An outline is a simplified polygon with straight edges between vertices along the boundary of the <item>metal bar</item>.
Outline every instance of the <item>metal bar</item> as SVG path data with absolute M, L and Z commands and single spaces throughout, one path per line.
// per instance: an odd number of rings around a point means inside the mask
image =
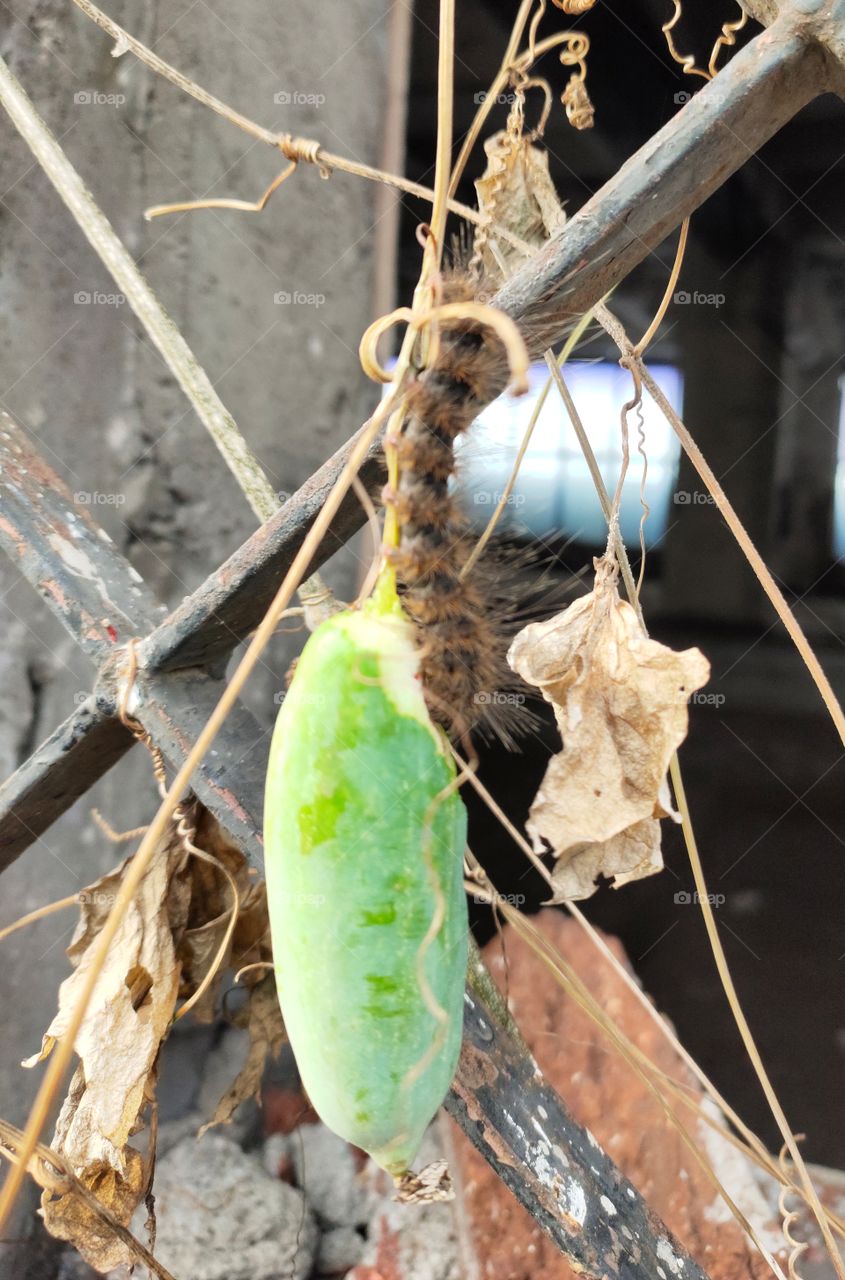
M 661 1247 L 692 1280 L 702 1280 L 702 1273 L 650 1215 L 639 1196 L 564 1109 L 563 1103 L 543 1080 L 526 1049 L 486 1000 L 477 983 L 466 995 L 467 1040 L 449 1106 L 525 1206 L 534 1214 L 574 1263 L 598 1277 L 616 1273 L 641 1280 L 656 1273 L 652 1265 Z M 5 789 L 7 842 L 0 846 L 4 866 L 82 791 L 72 773 L 82 771 L 88 782 L 122 754 L 133 739 L 115 715 L 121 669 L 118 653 L 110 639 L 95 693 L 12 778 Z M 261 817 L 269 735 L 242 706 L 236 706 L 193 780 L 194 790 L 257 868 L 263 863 Z M 127 708 L 173 765 L 179 766 L 221 694 L 223 683 L 196 668 L 164 673 L 139 668 Z M 50 583 L 66 562 L 68 537 L 73 548 L 102 542 L 93 521 L 87 521 L 81 540 L 72 532 L 56 546 L 53 530 L 68 527 L 68 495 L 60 490 L 46 499 L 56 479 L 28 445 L 24 470 L 38 476 L 37 484 L 18 486 L 15 506 L 17 537 L 13 544 L 27 564 L 36 564 L 35 580 Z M 63 595 L 49 591 L 55 607 L 77 639 L 91 642 L 90 607 L 67 609 Z M 109 549 L 108 604 L 123 600 L 132 582 L 128 565 Z M 544 1162 L 539 1160 L 530 1120 L 545 1114 L 554 1126 L 555 1139 Z M 599 1213 L 603 1194 L 618 1205 L 619 1229 Z M 94 583 L 94 601 L 104 599 L 99 575 L 88 575 L 83 583 Z M 34 530 L 35 548 L 21 543 L 21 530 Z M 135 619 L 123 609 L 120 616 L 129 632 L 135 633 Z M 102 633 L 94 633 L 96 649 L 106 648 Z M 533 1161 L 520 1169 L 509 1161 Z
M 535 354 L 559 337 L 568 319 L 589 309 L 674 229 L 792 115 L 827 86 L 825 54 L 781 21 L 741 50 L 712 83 L 704 87 L 568 224 L 566 228 L 511 279 L 492 301 L 519 322 Z M 256 627 L 351 447 L 350 441 L 297 492 L 282 509 L 164 622 L 143 647 L 143 662 L 151 669 L 166 670 L 224 660 L 239 641 Z M 363 524 L 363 512 L 352 497 L 344 505 L 332 530 L 340 542 Z M 370 485 L 380 470 L 375 446 L 365 467 L 364 480 Z M 336 549 L 331 540 L 311 567 L 316 567 Z
M 672 1257 L 690 1280 L 705 1280 L 702 1273 L 652 1216 L 639 1196 L 575 1121 L 537 1070 L 523 1043 L 509 1032 L 476 988 L 466 994 L 466 1039 L 449 1107 L 507 1184 L 577 1267 L 595 1276 L 620 1275 L 642 1280 L 654 1275 L 656 1257 Z M 93 758 L 105 747 L 112 764 L 132 740 L 114 715 L 119 667 L 114 653 L 102 664 L 97 692 L 8 783 L 15 800 L 8 808 L 8 823 L 18 841 L 5 844 L 3 864 L 46 827 L 55 808 L 67 808 L 67 796 L 58 783 L 67 779 L 71 745 L 79 739 Z M 269 736 L 243 707 L 235 707 L 193 781 L 194 790 L 257 868 L 262 864 L 261 814 Z M 173 765 L 180 765 L 219 697 L 223 683 L 194 668 L 179 672 L 152 673 L 139 669 L 129 708 Z M 548 1116 L 555 1142 L 536 1137 L 530 1117 Z M 611 1221 L 602 1209 L 602 1196 L 617 1206 L 617 1217 Z M 113 576 L 110 595 L 119 595 L 117 579 Z M 74 612 L 67 623 L 72 628 L 79 615 Z M 41 481 L 52 479 L 41 470 Z M 80 788 L 72 786 L 74 800 Z
M 96 690 L 0 788 L 0 872 L 14 860 L 126 753 L 137 740 L 117 717 L 118 666 L 110 662 L 101 674 Z M 260 832 L 269 735 L 242 704 L 237 704 L 219 733 L 214 746 L 194 774 L 191 787 L 259 871 L 263 869 L 263 844 Z M 180 766 L 223 692 L 224 684 L 195 669 L 173 675 L 149 678 L 139 670 L 131 701 L 131 712 L 173 766 Z
M 0 474 L 2 478 L 2 501 L 0 512 L 0 544 L 87 655 L 100 663 L 131 637 L 147 634 L 166 612 L 134 569 L 128 565 L 105 532 L 94 522 L 86 505 L 77 505 L 66 485 L 46 463 L 19 426 L 6 413 L 0 416 Z
M 558 336 L 567 319 L 588 309 L 621 279 L 807 101 L 832 84 L 830 61 L 817 29 L 804 28 L 785 9 L 769 29 L 757 37 L 615 176 L 497 296 L 495 303 L 520 322 L 534 352 Z M 490 1163 L 580 1271 L 642 1280 L 660 1273 L 667 1261 L 674 1275 L 699 1280 L 704 1276 L 541 1077 L 525 1048 L 473 988 L 466 995 L 464 1051 L 448 1106 Z M 163 610 L 95 526 L 8 422 L 0 434 L 0 460 L 7 478 L 0 540 L 81 645 L 102 664 L 97 700 L 76 712 L 9 782 L 0 827 L 10 838 L 4 849 L 18 851 L 80 792 L 68 768 L 83 761 L 89 780 L 125 750 L 127 734 L 114 718 L 116 645 L 153 629 Z M 132 710 L 173 764 L 180 764 L 218 697 L 223 684 L 196 666 L 220 668 L 233 645 L 256 625 L 348 454 L 347 445 L 195 594 L 147 637 Z M 256 865 L 261 863 L 260 815 L 268 735 L 241 706 L 228 721 L 194 782 L 197 793 Z M 803 10 L 824 11 L 829 47 L 842 43 L 842 0 L 804 1 Z M 350 498 L 333 529 L 339 543 L 363 522 L 356 502 Z M 374 480 L 379 466 L 375 450 L 368 461 L 367 477 Z
M 786 11 L 767 29 L 754 38 L 655 135 L 628 160 L 605 186 L 504 286 L 492 301 L 519 322 L 532 349 L 539 352 L 559 338 L 565 322 L 586 312 L 633 269 L 807 103 L 832 86 L 829 59 L 824 49 Z
M 771 25 L 776 19 L 778 15 L 778 4 L 773 0 L 739 0 L 740 4 L 752 18 L 766 26 Z
M 571 1263 L 574 1270 L 607 1280 L 653 1280 L 662 1274 L 684 1280 L 706 1280 L 706 1274 L 675 1239 L 588 1131 L 577 1123 L 542 1076 L 526 1047 L 503 1026 L 472 985 L 465 994 L 464 1035 L 458 1072 L 445 1106 L 494 1170 Z
M 4 870 L 64 812 L 90 788 L 134 744 L 134 738 L 116 717 L 113 703 L 106 697 L 92 695 L 57 728 L 0 788 L 0 871 Z
M 139 649 L 140 662 L 148 670 L 165 671 L 194 666 L 221 666 L 236 645 L 257 627 L 359 437 L 359 432 L 318 469 L 266 524 L 254 533 L 207 581 L 164 620 Z M 351 492 L 340 508 L 308 572 L 314 572 L 360 528 L 365 518 L 359 500 Z M 370 490 L 383 480 L 381 441 L 375 441 L 359 473 L 363 484 Z
M 263 793 L 271 731 L 261 727 L 248 710 L 238 702 L 230 713 L 201 765 L 195 771 L 191 781 L 192 790 L 216 817 L 253 866 L 263 874 L 263 848 L 262 827 Z M 131 711 L 174 767 L 180 767 L 223 692 L 224 683 L 196 670 L 149 678 L 139 670 Z
M 565 312 L 590 306 L 694 205 L 698 203 L 788 116 L 826 84 L 821 50 L 785 26 L 783 16 L 732 60 L 570 223 L 559 239 L 549 244 L 495 299 L 536 336 L 562 324 Z M 93 656 L 103 656 L 120 640 L 150 631 L 163 612 L 140 580 L 124 583 L 115 565 L 120 559 L 84 510 L 74 508 L 67 490 L 42 463 L 15 425 L 6 418 L 0 436 L 0 465 L 8 475 L 0 540 L 71 632 Z M 347 456 L 351 442 L 335 454 L 272 519 L 155 630 L 141 648 L 146 668 L 165 671 L 194 665 L 221 666 L 234 646 L 256 626 Z M 98 756 L 84 747 L 77 730 L 63 734 L 70 753 L 51 751 L 49 741 L 38 761 L 49 791 L 39 818 L 42 830 L 76 797 L 63 786 L 50 786 L 52 767 L 73 775 L 68 763 L 78 750 L 89 782 Z M 357 500 L 349 498 L 332 529 L 339 544 L 364 521 Z M 377 445 L 366 462 L 365 482 L 374 483 L 380 468 Z M 35 776 L 25 769 L 15 780 L 26 789 Z M 335 549 L 328 540 L 314 568 Z M 23 830 L 13 828 L 16 849 L 20 850 Z M 0 832 L 13 816 L 0 810 Z M 695 184 L 685 177 L 694 160 Z M 102 757 L 103 773 L 112 761 L 107 753 Z M 808 88 L 798 84 L 802 68 Z

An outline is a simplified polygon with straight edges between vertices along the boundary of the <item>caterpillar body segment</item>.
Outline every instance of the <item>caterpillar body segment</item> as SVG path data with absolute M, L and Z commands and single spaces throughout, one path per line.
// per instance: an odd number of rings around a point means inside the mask
M 395 504 L 400 530 L 399 546 L 389 552 L 400 583 L 403 606 L 418 628 L 422 680 L 431 714 L 458 741 L 474 731 L 483 737 L 495 736 L 512 747 L 521 716 L 513 710 L 519 701 L 495 695 L 522 689 L 505 661 L 506 638 L 491 599 L 497 583 L 490 581 L 489 565 L 480 564 L 465 572 L 475 541 L 454 490 L 456 468 L 455 443 L 471 426 L 482 407 L 502 393 L 511 378 L 505 348 L 489 328 L 472 319 L 451 319 L 439 328 L 437 350 L 431 365 L 409 386 L 406 397 L 408 415 L 403 432 L 395 444 L 401 470 Z M 470 302 L 477 298 L 478 285 L 464 272 L 454 270 L 443 281 L 443 303 Z
M 427 1126 L 443 1100 L 454 1074 L 461 1042 L 468 928 L 463 882 L 466 812 L 455 785 L 455 768 L 443 736 L 430 719 L 419 679 L 416 631 L 399 604 L 389 571 L 362 610 L 340 613 L 321 625 L 307 642 L 279 715 L 271 747 L 265 806 L 266 879 L 278 990 L 283 1016 L 305 1088 L 317 1112 L 330 1128 L 367 1152 L 397 1179 L 408 1171 Z

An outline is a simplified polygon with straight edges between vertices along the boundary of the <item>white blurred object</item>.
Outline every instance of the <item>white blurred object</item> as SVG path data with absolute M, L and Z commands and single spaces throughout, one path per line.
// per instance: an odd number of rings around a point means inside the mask
M 845 558 L 845 377 L 839 380 L 842 393 L 840 400 L 840 415 L 838 433 L 838 443 L 834 485 L 834 515 L 833 526 L 834 554 L 837 559 Z
M 542 538 L 558 535 L 598 548 L 606 543 L 606 524 L 591 477 L 567 411 L 553 387 L 541 412 L 515 484 L 498 526 L 499 532 L 517 537 Z M 470 432 L 458 440 L 459 476 L 466 512 L 474 525 L 483 528 L 505 489 L 522 437 L 549 373 L 543 363 L 531 367 L 529 393 L 518 398 L 505 393 L 482 412 Z M 614 493 L 622 463 L 621 408 L 633 395 L 630 375 L 613 362 L 569 362 L 564 370 L 566 381 L 594 451 L 608 492 Z M 643 426 L 648 463 L 645 496 L 651 511 L 645 526 L 646 546 L 656 546 L 666 532 L 678 467 L 679 443 L 659 410 L 645 393 L 642 404 Z M 644 461 L 638 451 L 637 413 L 628 414 L 630 461 L 620 509 L 621 532 L 626 543 L 637 545 L 642 508 L 639 500 Z M 677 412 L 682 410 L 683 379 L 679 369 L 671 365 L 650 364 L 651 373 Z

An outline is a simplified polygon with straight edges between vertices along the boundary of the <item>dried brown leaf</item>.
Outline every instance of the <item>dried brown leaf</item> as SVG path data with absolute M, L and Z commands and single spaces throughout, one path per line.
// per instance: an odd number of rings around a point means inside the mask
M 86 1235 L 90 1255 L 99 1257 L 101 1269 L 115 1256 L 111 1248 L 112 1240 L 121 1240 L 130 1258 L 145 1265 L 150 1275 L 165 1280 L 174 1280 L 172 1274 L 155 1259 L 147 1248 L 110 1213 L 104 1201 L 115 1199 L 95 1175 L 93 1179 L 96 1192 L 75 1176 L 62 1155 L 39 1142 L 26 1167 L 35 1182 L 43 1191 L 42 1204 L 52 1203 L 52 1197 L 60 1197 L 66 1202 L 56 1209 L 56 1234 L 63 1238 L 76 1239 L 81 1233 Z M 23 1145 L 24 1133 L 19 1129 L 0 1118 L 0 1158 L 15 1162 Z M 87 1213 L 75 1213 L 69 1217 L 69 1196 L 75 1198 Z M 73 1234 L 67 1238 L 63 1233 L 63 1223 L 67 1220 Z
M 531 245 L 539 247 L 565 224 L 566 217 L 550 175 L 548 153 L 530 142 L 525 136 L 506 130 L 493 135 L 484 141 L 487 163 L 484 174 L 475 183 L 479 212 Z M 484 241 L 482 254 L 485 270 L 495 278 L 500 275 L 506 278 L 518 263 L 524 261 L 524 255 L 509 242 L 497 238 L 491 228 Z
M 195 843 L 224 867 L 236 884 L 240 901 L 240 908 L 235 928 L 214 980 L 190 1012 L 198 1022 L 210 1022 L 214 1020 L 223 974 L 233 965 L 237 967 L 269 958 L 269 924 L 264 883 L 255 878 L 243 854 L 228 838 L 214 817 L 206 809 L 200 809 Z M 181 937 L 178 954 L 182 967 L 182 994 L 186 999 L 201 986 L 217 956 L 231 918 L 232 902 L 231 888 L 220 870 L 206 862 L 196 860 L 192 867 L 192 896 L 187 928 Z M 259 946 L 266 936 L 266 952 Z
M 81 1060 L 58 1118 L 53 1145 L 81 1181 L 118 1223 L 125 1227 L 146 1191 L 149 1166 L 128 1140 L 143 1127 L 141 1116 L 154 1094 L 155 1071 L 161 1044 L 170 1029 L 179 987 L 179 974 L 170 919 L 171 887 L 184 863 L 184 852 L 173 836 L 159 847 L 117 932 L 74 1045 Z M 45 1037 L 45 1043 L 62 1037 L 93 959 L 96 940 L 110 910 L 127 863 L 82 892 L 80 921 L 68 952 L 75 971 L 59 987 L 59 1009 Z M 133 1260 L 124 1243 L 73 1193 L 53 1197 L 45 1193 L 43 1207 L 44 1222 L 51 1234 L 71 1242 L 91 1265 L 102 1270 Z
M 612 566 L 604 560 L 598 566 L 595 589 L 549 621 L 528 625 L 515 639 L 507 656 L 513 669 L 553 705 L 564 749 L 552 759 L 531 808 L 527 829 L 538 853 L 550 844 L 557 861 L 553 874 L 556 902 L 592 895 L 599 875 L 614 879 L 616 886 L 661 870 L 659 819 L 673 814 L 666 776 L 671 756 L 687 734 L 689 696 L 709 679 L 709 663 L 697 649 L 676 652 L 644 635 L 633 607 L 619 598 Z
M 155 1155 L 155 1088 L 159 1051 L 173 1021 L 178 996 L 190 999 L 214 966 L 232 916 L 232 882 L 236 883 L 241 910 L 217 977 L 192 1011 L 206 1021 L 214 1017 L 216 993 L 225 967 L 270 959 L 266 890 L 214 819 L 200 805 L 184 806 L 185 831 L 196 821 L 193 853 L 174 827 L 156 851 L 108 953 L 75 1045 L 80 1061 L 58 1119 L 52 1148 L 76 1180 L 74 1186 L 52 1185 L 45 1190 L 41 1205 L 46 1227 L 53 1235 L 72 1243 L 89 1264 L 102 1271 L 137 1260 L 139 1247 L 125 1229 L 138 1205 L 148 1194 Z M 128 860 L 80 893 L 80 919 L 67 953 L 74 970 L 60 987 L 58 1011 L 30 1065 L 47 1055 L 64 1032 L 96 951 L 96 944 L 129 865 Z M 217 1120 L 226 1121 L 240 1101 L 257 1092 L 266 1056 L 279 1050 L 284 1034 L 274 986 L 253 976 L 245 1020 L 251 1032 L 247 1062 L 218 1108 Z M 145 1156 L 129 1141 L 144 1129 L 150 1123 Z M 203 860 L 200 849 L 221 865 Z
M 73 1190 L 56 1196 L 45 1190 L 42 1196 L 42 1215 L 47 1229 L 53 1237 L 70 1242 L 90 1266 L 101 1272 L 106 1272 L 122 1264 L 132 1263 L 136 1260 L 131 1247 L 117 1234 L 108 1219 L 81 1200 Z M 127 1148 L 123 1172 L 119 1174 L 107 1164 L 88 1166 L 79 1177 L 80 1183 L 89 1190 L 109 1216 L 123 1227 L 127 1227 L 137 1206 L 145 1196 L 148 1174 L 145 1160 L 138 1151 Z
M 250 1038 L 246 1062 L 233 1083 L 220 1100 L 211 1121 L 201 1129 L 200 1134 L 215 1125 L 229 1123 L 238 1106 L 247 1099 L 258 1096 L 267 1059 L 277 1057 L 286 1039 L 286 1035 L 279 1005 L 274 975 L 270 973 L 253 986 L 250 992 L 246 1020 Z

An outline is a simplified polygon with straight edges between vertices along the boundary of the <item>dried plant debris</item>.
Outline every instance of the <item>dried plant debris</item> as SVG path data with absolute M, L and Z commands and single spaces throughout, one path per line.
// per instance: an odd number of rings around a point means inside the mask
M 502 226 L 528 245 L 538 247 L 563 227 L 566 217 L 550 174 L 548 153 L 514 130 L 507 129 L 489 137 L 484 143 L 487 162 L 484 174 L 475 183 L 479 211 L 486 221 Z M 482 235 L 476 237 L 476 246 L 482 257 L 485 273 L 495 280 L 501 276 L 505 280 L 526 256 L 510 242 L 496 236 L 492 228 L 485 227 Z
M 127 1257 L 146 1266 L 148 1274 L 163 1280 L 175 1280 L 172 1275 L 152 1254 L 110 1211 L 108 1189 L 98 1186 L 95 1194 L 72 1173 L 64 1157 L 39 1142 L 27 1165 L 28 1171 L 36 1183 L 44 1192 L 44 1201 L 61 1196 L 62 1206 L 58 1212 L 59 1220 L 68 1214 L 68 1206 L 72 1205 L 73 1238 L 78 1241 L 85 1237 L 85 1252 L 88 1257 L 102 1259 L 100 1270 L 114 1257 L 112 1241 L 123 1241 Z M 0 1119 L 0 1158 L 15 1161 L 23 1145 L 24 1132 Z
M 154 1105 L 155 1074 L 160 1047 L 170 1028 L 178 992 L 179 976 L 170 911 L 170 888 L 174 886 L 174 915 L 184 918 L 187 901 L 184 882 L 186 854 L 173 836 L 155 854 L 111 946 L 75 1045 L 80 1061 L 58 1119 L 53 1145 L 84 1185 L 122 1226 L 127 1226 L 138 1203 L 144 1198 L 151 1175 L 151 1151 L 146 1157 L 128 1140 L 144 1128 L 143 1114 Z M 91 966 L 99 935 L 128 864 L 123 865 L 82 892 L 80 921 L 67 953 L 75 970 L 60 986 L 58 1011 L 45 1036 L 41 1053 L 24 1065 L 34 1065 L 63 1034 Z M 124 1243 L 72 1192 L 55 1196 L 45 1193 L 41 1201 L 45 1224 L 52 1235 L 72 1242 L 89 1264 L 102 1271 L 131 1260 Z
M 192 1009 L 192 1017 L 199 1022 L 210 1023 L 216 1015 L 223 976 L 233 962 L 238 969 L 254 963 L 270 961 L 271 955 L 265 885 L 250 868 L 239 848 L 230 841 L 213 816 L 199 805 L 194 843 L 213 858 L 215 863 L 193 861 L 191 879 L 192 889 L 190 912 L 177 950 L 182 969 L 181 997 L 188 999 L 205 981 L 230 924 L 232 905 L 231 887 L 220 868 L 228 872 L 235 884 L 239 900 L 238 916 L 230 942 L 213 981 Z
M 173 1023 L 179 1001 L 189 1000 L 208 978 L 231 920 L 233 890 L 220 868 L 225 867 L 238 889 L 240 911 L 222 962 L 191 1013 L 206 1022 L 214 1017 L 225 969 L 270 960 L 270 945 L 265 891 L 239 850 L 227 840 L 213 817 L 196 804 L 189 807 L 190 824 L 198 827 L 191 842 L 174 826 L 157 849 L 114 939 L 75 1044 L 80 1060 L 57 1122 L 52 1148 L 106 1212 L 106 1221 L 72 1189 L 46 1189 L 41 1201 L 45 1225 L 52 1235 L 70 1242 L 93 1268 L 103 1271 L 134 1260 L 126 1242 L 109 1225 L 108 1218 L 125 1228 L 149 1191 L 154 1166 L 156 1125 L 155 1090 L 160 1049 Z M 67 953 L 74 970 L 60 987 L 58 1011 L 45 1035 L 41 1051 L 23 1064 L 31 1067 L 48 1055 L 64 1032 L 93 960 L 99 937 L 129 864 L 129 859 L 80 893 L 80 920 Z M 274 992 L 263 967 L 246 977 L 251 992 L 242 1018 L 251 1031 L 248 1062 L 219 1105 L 213 1122 L 227 1121 L 241 1100 L 256 1093 L 268 1052 L 277 1052 L 285 1036 Z M 199 848 L 211 863 L 190 852 Z
M 673 811 L 666 775 L 671 757 L 686 735 L 688 724 L 687 700 L 709 679 L 710 665 L 698 649 L 676 652 L 644 635 L 634 609 L 618 596 L 615 566 L 607 557 L 598 563 L 594 590 L 548 621 L 530 624 L 515 638 L 507 657 L 513 669 L 553 705 L 564 748 L 552 760 L 530 810 L 527 828 L 538 853 L 550 846 L 557 861 L 553 870 L 554 902 L 586 898 L 595 892 L 598 875 L 613 879 L 615 887 L 662 869 L 659 818 L 679 818 Z
M 245 1008 L 234 1020 L 237 1025 L 245 1026 L 250 1034 L 246 1061 L 234 1081 L 221 1098 L 210 1121 L 200 1131 L 200 1135 L 213 1126 L 229 1123 L 240 1104 L 250 1098 L 259 1097 L 265 1066 L 268 1060 L 277 1057 L 287 1039 L 279 1005 L 274 973 L 270 972 L 250 987 L 248 1003 Z

